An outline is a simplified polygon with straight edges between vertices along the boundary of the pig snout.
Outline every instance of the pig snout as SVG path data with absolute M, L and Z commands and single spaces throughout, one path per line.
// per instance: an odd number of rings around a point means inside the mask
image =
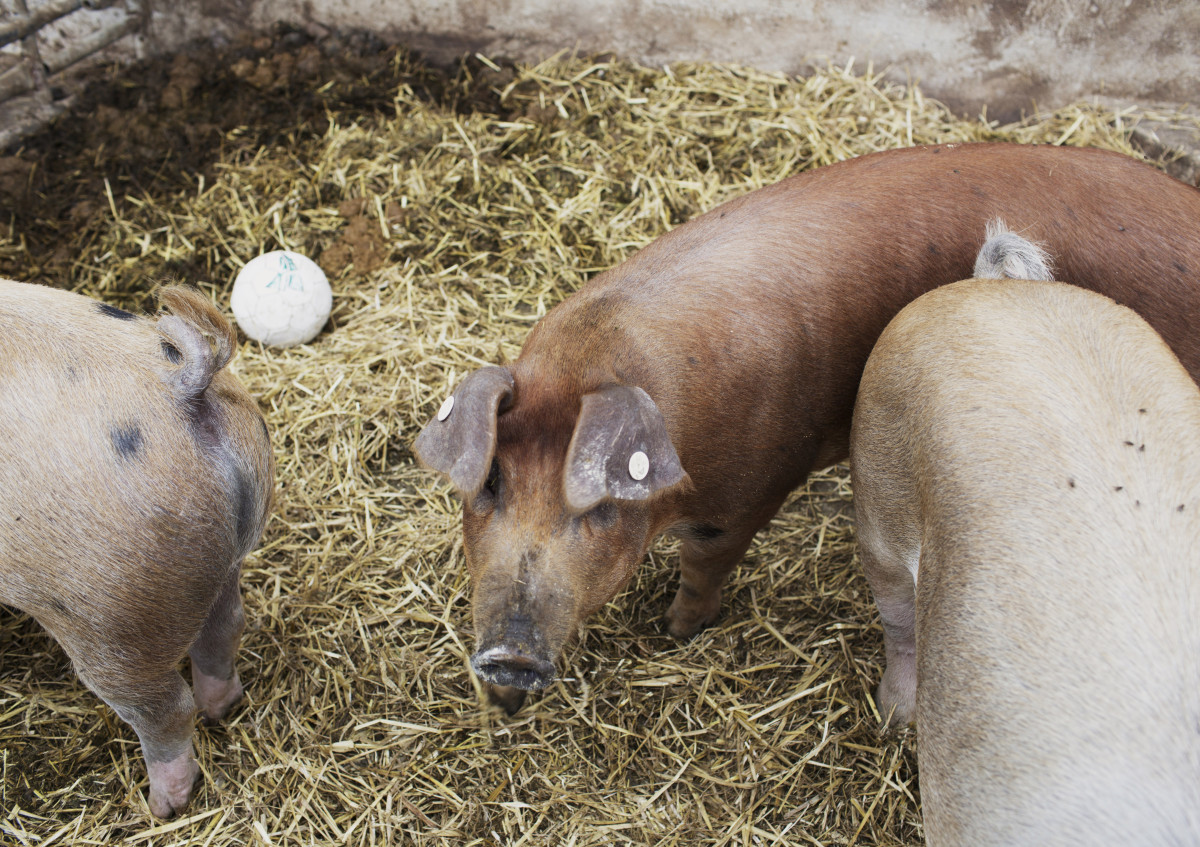
M 483 680 L 494 685 L 520 689 L 524 691 L 538 690 L 546 687 L 554 680 L 555 664 L 535 651 L 523 649 L 525 645 L 506 643 L 477 651 L 471 658 L 471 665 L 476 674 Z
M 548 609 L 533 596 L 529 585 L 518 581 L 505 598 L 495 603 L 481 603 L 476 617 L 477 649 L 471 659 L 471 666 L 480 679 L 492 685 L 530 691 L 545 688 L 553 681 L 555 674 L 554 660 L 558 652 L 560 639 L 549 638 L 544 625 L 552 622 Z

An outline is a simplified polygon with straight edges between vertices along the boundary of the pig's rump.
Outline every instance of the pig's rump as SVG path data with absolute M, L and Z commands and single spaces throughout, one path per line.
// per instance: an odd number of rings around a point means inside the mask
M 1200 391 L 1147 324 L 1104 298 L 1057 283 L 969 282 L 940 289 L 906 310 L 889 326 L 865 371 L 855 426 L 855 475 L 864 480 L 859 509 L 867 535 L 905 524 L 882 498 L 911 504 L 919 541 L 916 589 L 917 713 L 923 805 L 930 844 L 1175 843 L 1180 834 L 1200 831 Z M 906 480 L 895 487 L 866 485 L 871 478 Z
M 73 294 L 33 285 L 0 281 L 0 601 L 30 613 L 55 637 L 72 660 L 79 677 L 138 732 L 150 776 L 150 809 L 161 817 L 176 813 L 187 803 L 198 768 L 190 753 L 195 709 L 211 720 L 220 719 L 243 692 L 233 661 L 244 622 L 238 582 L 241 560 L 258 541 L 272 500 L 273 462 L 266 426 L 252 398 L 224 369 L 236 340 L 230 325 L 201 294 L 178 288 L 163 289 L 159 297 L 170 313 L 152 320 Z M 194 693 L 183 683 L 176 666 L 190 653 Z
M 119 623 L 128 629 L 130 608 L 172 608 L 181 598 L 213 591 L 235 559 L 237 535 L 222 531 L 203 517 L 233 509 L 229 481 L 199 439 L 187 407 L 156 374 L 174 367 L 154 322 L 84 298 L 43 287 L 4 283 L 0 285 L 0 458 L 0 599 L 31 613 L 53 631 L 64 618 L 86 627 Z M 165 547 L 187 560 L 167 575 L 161 555 Z M 208 604 L 190 612 L 197 631 Z M 171 628 L 188 628 L 188 621 L 171 621 Z

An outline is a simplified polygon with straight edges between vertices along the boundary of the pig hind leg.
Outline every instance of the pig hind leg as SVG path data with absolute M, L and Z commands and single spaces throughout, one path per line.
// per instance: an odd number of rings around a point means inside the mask
M 860 554 L 867 580 L 880 613 L 884 636 L 886 668 L 876 694 L 876 704 L 885 722 L 892 725 L 905 725 L 915 718 L 917 678 L 915 623 L 916 619 L 915 564 L 919 554 L 914 550 L 907 550 L 886 541 L 873 528 L 861 504 L 858 508 L 857 531 Z
M 150 781 L 149 803 L 152 814 L 161 818 L 171 817 L 185 807 L 190 797 L 193 785 L 200 772 L 193 755 L 192 740 L 195 707 L 191 691 L 174 667 L 154 673 L 151 665 L 126 656 L 119 671 L 95 661 L 95 655 L 110 651 L 72 650 L 64 641 L 64 646 L 72 655 L 79 678 L 132 727 L 139 737 Z
M 233 568 L 209 612 L 202 628 L 190 652 L 195 703 L 206 723 L 212 724 L 222 719 L 242 695 L 243 689 L 235 664 L 236 654 L 245 623 L 240 587 L 240 565 Z

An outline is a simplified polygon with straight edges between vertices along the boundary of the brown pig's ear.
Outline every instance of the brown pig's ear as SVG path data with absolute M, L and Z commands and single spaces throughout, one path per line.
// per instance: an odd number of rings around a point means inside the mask
M 564 475 L 564 492 L 568 506 L 579 513 L 606 498 L 638 500 L 649 498 L 656 491 L 673 485 L 686 478 L 657 406 L 645 391 L 636 386 L 614 385 L 583 396 L 581 410 L 567 454 Z
M 509 405 L 513 396 L 514 384 L 511 372 L 504 367 L 487 367 L 470 374 L 442 405 L 435 417 L 422 431 L 413 444 L 413 452 L 423 465 L 448 476 L 452 485 L 461 495 L 469 497 L 477 493 L 487 478 L 496 445 L 498 413 Z

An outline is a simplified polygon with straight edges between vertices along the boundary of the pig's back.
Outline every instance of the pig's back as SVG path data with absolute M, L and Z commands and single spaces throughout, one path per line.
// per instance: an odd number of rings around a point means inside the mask
M 599 275 L 547 315 L 532 332 L 523 353 L 581 378 L 585 392 L 612 378 L 644 387 L 664 411 L 682 461 L 693 450 L 735 450 L 721 435 L 752 431 L 767 443 L 806 441 L 818 466 L 845 458 L 853 403 L 862 368 L 880 332 L 902 307 L 927 290 L 970 276 L 987 222 L 1002 217 L 1012 230 L 1045 246 L 1054 259 L 1057 279 L 1104 293 L 1140 312 L 1164 336 L 1192 374 L 1200 378 L 1200 346 L 1192 327 L 1200 308 L 1200 240 L 1192 237 L 1200 217 L 1200 192 L 1140 162 L 1108 151 L 1001 144 L 966 144 L 884 151 L 811 170 L 732 200 L 668 232 L 613 269 Z M 711 420 L 711 426 L 684 429 L 676 420 Z
M 922 516 L 922 546 L 918 576 L 918 729 L 922 743 L 921 772 L 931 843 L 1181 843 L 1200 835 L 1200 392 L 1157 335 L 1131 313 L 1095 296 L 1059 284 L 970 282 L 937 291 L 901 315 L 894 327 L 912 342 L 905 354 L 913 376 L 889 387 L 898 411 L 926 421 L 912 455 Z M 885 362 L 891 327 L 879 342 Z M 974 821 L 987 822 L 986 832 L 971 830 Z M 869 365 L 864 384 L 879 378 Z

